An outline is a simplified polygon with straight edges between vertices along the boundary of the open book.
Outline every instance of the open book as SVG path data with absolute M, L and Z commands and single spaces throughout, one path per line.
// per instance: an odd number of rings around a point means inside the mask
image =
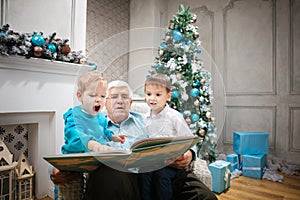
M 179 156 L 184 153 L 201 140 L 196 136 L 181 136 L 179 137 L 171 137 L 149 138 L 143 139 L 136 142 L 132 145 L 130 151 L 117 150 L 101 152 L 93 152 L 69 154 L 62 154 L 58 155 L 46 156 L 43 158 L 55 167 L 62 171 L 90 172 L 96 169 L 102 164 L 104 164 L 116 169 L 124 171 L 132 171 L 132 169 L 148 169 L 153 168 L 164 165 L 166 161 L 170 161 L 174 160 Z

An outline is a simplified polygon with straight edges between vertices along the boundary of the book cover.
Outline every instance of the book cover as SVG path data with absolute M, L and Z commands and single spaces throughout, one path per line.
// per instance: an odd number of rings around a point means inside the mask
M 44 159 L 52 165 L 62 171 L 90 172 L 96 169 L 102 164 L 104 164 L 119 170 L 132 172 L 132 169 L 142 169 L 143 172 L 152 170 L 156 168 L 159 168 L 165 165 L 166 161 L 170 161 L 174 160 L 193 146 L 200 141 L 200 138 L 196 136 L 182 136 L 178 137 L 171 137 L 149 138 L 143 139 L 136 142 L 132 145 L 130 151 L 116 150 L 101 152 L 92 152 L 68 154 L 64 154 L 45 156 Z

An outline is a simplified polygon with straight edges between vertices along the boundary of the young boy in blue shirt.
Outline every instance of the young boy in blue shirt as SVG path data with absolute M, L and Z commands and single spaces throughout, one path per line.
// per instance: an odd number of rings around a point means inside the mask
M 92 151 L 97 152 L 115 149 L 106 145 L 108 141 L 111 141 L 124 143 L 125 139 L 125 135 L 114 135 L 114 133 L 106 128 L 108 122 L 104 115 L 100 112 L 104 106 L 106 100 L 107 80 L 96 71 L 88 71 L 80 76 L 77 83 L 78 86 L 76 95 L 81 104 L 81 105 L 69 109 L 63 116 L 65 122 L 64 135 L 65 143 L 62 147 L 62 154 L 75 153 L 88 152 Z M 78 174 L 78 178 L 68 183 L 59 185 L 59 196 L 60 196 L 66 199 L 81 199 L 83 184 L 83 178 L 82 174 Z

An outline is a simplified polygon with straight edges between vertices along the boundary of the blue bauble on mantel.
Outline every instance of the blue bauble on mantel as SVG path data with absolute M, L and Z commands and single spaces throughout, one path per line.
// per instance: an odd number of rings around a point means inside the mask
M 200 93 L 199 89 L 195 88 L 192 88 L 190 92 L 190 95 L 194 97 L 197 97 Z
M 179 92 L 177 90 L 173 90 L 175 91 L 172 91 L 172 98 L 177 99 L 179 96 Z
M 55 51 L 56 53 L 56 46 L 55 45 L 51 43 L 51 45 L 50 43 L 47 47 L 48 50 L 49 48 L 50 52 L 54 53 Z
M 180 31 L 178 30 L 173 30 L 173 37 L 175 41 L 180 41 L 182 39 L 182 35 Z
M 42 38 L 44 37 L 38 34 L 34 34 L 31 39 L 32 44 L 35 46 L 43 46 L 45 42 L 44 38 Z

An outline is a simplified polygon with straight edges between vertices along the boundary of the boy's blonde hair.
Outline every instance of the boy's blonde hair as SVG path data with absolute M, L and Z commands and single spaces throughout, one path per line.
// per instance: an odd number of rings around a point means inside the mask
M 90 85 L 95 82 L 97 82 L 101 84 L 101 86 L 106 87 L 107 87 L 107 79 L 100 74 L 99 72 L 95 71 L 89 71 L 83 74 L 78 78 L 77 85 L 78 86 L 77 91 L 83 93 L 86 89 Z
M 145 82 L 145 87 L 143 88 L 146 88 L 146 85 L 151 84 L 153 84 L 162 86 L 166 88 L 167 92 L 170 92 L 171 90 L 171 82 L 169 78 L 169 76 L 168 78 L 165 74 L 155 73 L 157 74 L 153 74 L 148 78 L 147 78 Z

